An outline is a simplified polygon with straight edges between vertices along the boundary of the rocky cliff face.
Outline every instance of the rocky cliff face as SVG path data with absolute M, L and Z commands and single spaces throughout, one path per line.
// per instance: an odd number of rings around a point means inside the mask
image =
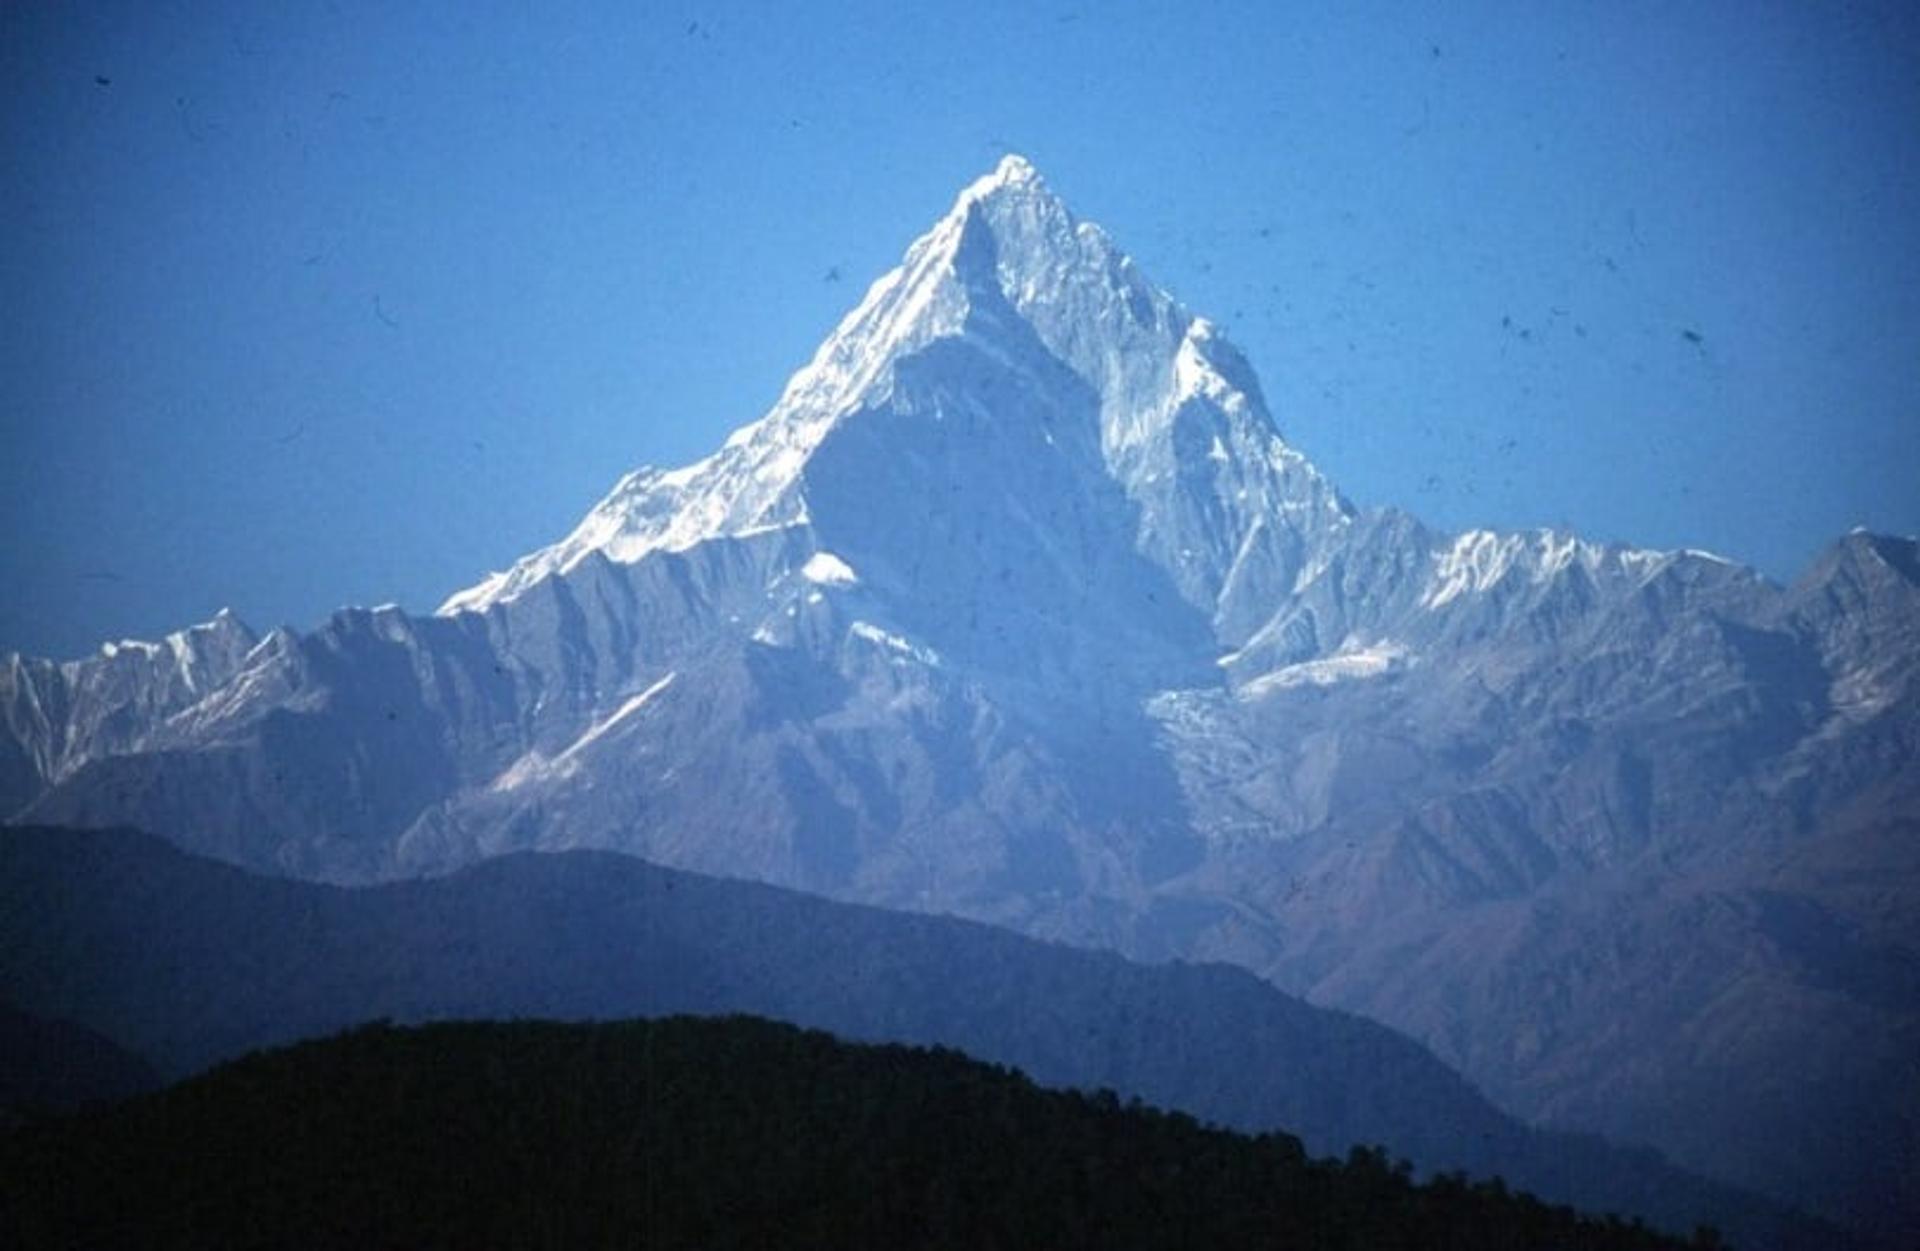
M 1910 1220 L 1919 1173 L 1919 916 L 1920 557 L 1912 540 L 1853 534 L 1785 590 L 1712 555 L 1599 546 L 1560 532 L 1439 534 L 1399 511 L 1355 508 L 1279 433 L 1245 361 L 1013 157 L 970 189 L 843 322 L 769 412 L 694 466 L 629 473 L 571 535 L 418 618 L 395 609 L 343 611 L 313 631 L 255 638 L 232 619 L 65 667 L 14 658 L 0 674 L 0 776 L 14 814 L 45 822 L 138 824 L 245 866 L 340 882 L 430 874 L 513 849 L 593 847 L 895 907 L 950 912 L 1140 955 L 1219 958 L 1413 1033 L 1520 1114 L 1657 1144 L 1689 1165 L 1848 1217 Z

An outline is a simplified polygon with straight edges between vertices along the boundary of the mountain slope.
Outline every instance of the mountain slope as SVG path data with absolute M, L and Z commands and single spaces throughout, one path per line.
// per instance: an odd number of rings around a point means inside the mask
M 0 1139 L 0 1225 L 11 1245 L 523 1246 L 1099 1247 L 1311 1245 L 1322 1247 L 1533 1246 L 1619 1251 L 1689 1245 L 1622 1222 L 1580 1218 L 1494 1186 L 1446 1178 L 1418 1187 L 1373 1153 L 1313 1162 L 1289 1136 L 1241 1137 L 1107 1098 L 1049 1092 L 948 1051 L 849 1046 L 828 1036 L 740 1017 L 570 1026 L 530 1022 L 374 1028 L 241 1061 L 186 1085 L 101 1115 Z
M 945 1045 L 1021 1069 L 1047 1085 L 1106 1088 L 1247 1130 L 1286 1127 L 1317 1153 L 1344 1153 L 1351 1144 L 1382 1142 L 1426 1168 L 1493 1173 L 1554 1199 L 1645 1216 L 1677 1229 L 1705 1222 L 1769 1245 L 1829 1237 L 1746 1198 L 1589 1139 L 1530 1132 L 1502 1115 L 1420 1048 L 1364 1020 L 1302 1004 L 1226 966 L 1141 967 L 1108 955 L 1046 945 L 973 923 L 847 906 L 753 884 L 682 874 L 606 853 L 501 857 L 448 878 L 350 890 L 259 877 L 182 854 L 135 833 L 17 828 L 0 840 L 0 994 L 32 1011 L 76 1020 L 138 1049 L 175 1076 L 260 1046 L 324 1034 L 369 1019 L 423 1020 L 485 1017 L 612 1018 L 641 1014 L 750 1012 L 830 1030 L 849 1038 Z
M 161 1082 L 149 1064 L 96 1032 L 70 1022 L 38 1018 L 0 1002 L 0 1126 L 52 1112 L 68 1111 L 157 1089 Z
M 1013 158 L 970 187 L 835 331 L 767 414 L 694 466 L 627 474 L 571 535 L 420 618 L 388 608 L 250 642 L 193 690 L 151 676 L 147 695 L 97 679 L 119 655 L 58 666 L 16 659 L 0 671 L 0 767 L 16 819 L 148 827 L 190 848 L 268 871 L 349 883 L 439 872 L 510 850 L 599 847 L 892 907 L 951 913 L 1144 956 L 1227 959 L 1317 1001 L 1361 1010 L 1416 1036 L 1515 1112 L 1657 1144 L 1691 1165 L 1874 1227 L 1913 1228 L 1920 1171 L 1920 1089 L 1899 1054 L 1920 1019 L 1912 852 L 1920 752 L 1920 562 L 1912 539 L 1848 535 L 1789 589 L 1706 553 L 1601 546 L 1561 532 L 1442 534 L 1403 513 L 1351 504 L 1281 434 L 1245 361 L 1214 327 L 1153 286 L 1102 231 L 1076 218 L 1026 162 Z M 1781 1082 L 1785 1053 L 1825 1077 Z M 1630 1001 L 1643 1029 L 1601 1029 Z

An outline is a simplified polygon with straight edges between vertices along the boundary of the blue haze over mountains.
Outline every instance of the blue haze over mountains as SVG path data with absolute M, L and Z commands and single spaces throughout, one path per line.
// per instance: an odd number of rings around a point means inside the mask
M 507 852 L 594 848 L 900 910 L 946 913 L 1133 957 L 1234 963 L 1309 1001 L 1366 1015 L 1413 1037 L 1519 1118 L 1656 1147 L 1681 1166 L 1877 1235 L 1912 1229 L 1920 1170 L 1920 823 L 1920 555 L 1912 538 L 1844 535 L 1791 587 L 1705 552 L 1641 550 L 1554 531 L 1445 533 L 1394 507 L 1357 507 L 1276 429 L 1252 368 L 1224 332 L 1156 287 L 1104 231 L 1075 217 L 1027 161 L 1011 157 L 973 185 L 842 322 L 768 413 L 693 466 L 634 469 L 568 536 L 451 598 L 437 615 L 346 608 L 312 631 L 258 634 L 233 616 L 66 664 L 11 656 L 0 676 L 0 800 L 21 823 L 142 827 L 194 852 L 270 874 L 352 885 L 446 873 Z
M 1147 967 L 962 921 L 862 908 L 754 884 L 671 871 L 611 853 L 512 854 L 441 878 L 353 890 L 264 878 L 192 857 L 133 831 L 20 830 L 0 847 L 0 909 L 10 947 L 0 962 L 0 997 L 31 1010 L 28 1022 L 88 1020 L 178 1077 L 257 1048 L 325 1035 L 362 1021 L 473 1018 L 595 1019 L 746 1012 L 833 1031 L 842 1038 L 936 1044 L 1018 1068 L 1045 1085 L 1107 1090 L 1253 1132 L 1285 1125 L 1316 1155 L 1341 1156 L 1354 1144 L 1387 1143 L 1429 1172 L 1465 1171 L 1596 1212 L 1629 1213 L 1678 1232 L 1709 1224 L 1746 1245 L 1832 1247 L 1839 1231 L 1593 1138 L 1525 1130 L 1415 1044 L 1362 1018 L 1309 1006 L 1226 966 Z M 125 1084 L 123 1068 L 68 1039 L 65 1074 Z

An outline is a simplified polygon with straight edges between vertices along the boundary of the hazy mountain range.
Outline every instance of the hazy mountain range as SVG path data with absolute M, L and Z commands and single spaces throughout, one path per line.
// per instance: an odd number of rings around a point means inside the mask
M 628 473 L 572 534 L 422 615 L 346 609 L 312 631 L 256 634 L 233 617 L 70 663 L 9 657 L 0 673 L 0 805 L 20 822 L 138 826 L 238 866 L 344 884 L 439 874 L 505 851 L 599 848 L 897 909 L 944 912 L 1138 957 L 1230 961 L 1314 1002 L 1362 1013 L 1416 1037 L 1516 1116 L 1656 1146 L 1684 1165 L 1875 1231 L 1912 1229 L 1920 1198 L 1920 544 L 1862 532 L 1840 539 L 1790 588 L 1708 553 L 1601 546 L 1560 532 L 1440 534 L 1399 510 L 1356 507 L 1283 438 L 1245 361 L 1211 324 L 1183 309 L 1016 157 L 973 185 L 836 329 L 769 412 L 694 466 Z
M 181 853 L 148 834 L 24 827 L 0 842 L 0 998 L 16 1021 L 117 1040 L 176 1079 L 250 1051 L 378 1020 L 514 1019 L 607 1020 L 638 1016 L 754 1014 L 829 1030 L 844 1038 L 946 1046 L 1020 1069 L 1047 1086 L 1104 1089 L 1252 1132 L 1285 1127 L 1318 1156 L 1344 1156 L 1352 1146 L 1381 1144 L 1427 1173 L 1463 1170 L 1595 1212 L 1632 1214 L 1680 1234 L 1709 1224 L 1748 1246 L 1831 1247 L 1837 1232 L 1599 1139 L 1523 1128 L 1414 1042 L 1360 1017 L 1308 1005 L 1239 970 L 1219 965 L 1141 966 L 1113 955 L 1042 943 L 977 923 L 849 905 L 762 885 L 683 873 L 607 852 L 505 855 L 441 878 L 350 889 L 263 877 Z M 127 1058 L 67 1054 L 67 1065 L 110 1091 Z M 31 1068 L 32 1055 L 5 1052 L 0 1068 Z

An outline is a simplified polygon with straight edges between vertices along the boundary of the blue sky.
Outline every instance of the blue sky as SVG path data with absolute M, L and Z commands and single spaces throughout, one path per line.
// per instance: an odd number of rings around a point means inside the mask
M 1187 304 L 1224 324 L 1253 360 L 1283 431 L 1360 503 L 1397 503 L 1444 527 L 1569 525 L 1594 538 L 1715 549 L 1784 580 L 1849 526 L 1920 532 L 1920 22 L 1900 4 L 1212 5 L 569 5 L 202 3 L 0 5 L 0 499 L 0 648 L 78 656 L 108 637 L 154 636 L 231 606 L 258 627 L 313 624 L 338 604 L 395 601 L 419 610 L 564 532 L 626 468 L 692 460 L 763 411 L 839 316 L 969 180 L 1015 149 Z

